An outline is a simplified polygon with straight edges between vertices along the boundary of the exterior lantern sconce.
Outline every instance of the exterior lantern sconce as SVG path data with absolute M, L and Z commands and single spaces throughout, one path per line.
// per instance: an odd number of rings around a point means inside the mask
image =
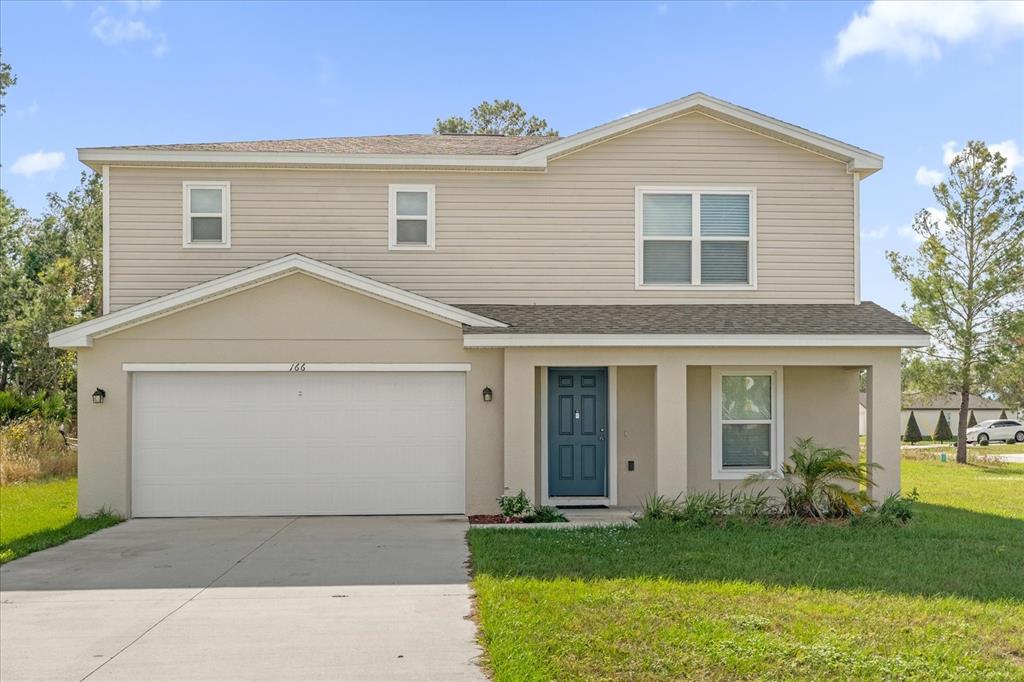
M 493 390 L 489 387 L 485 387 L 482 392 L 482 397 L 484 402 L 492 402 L 493 398 Z
M 92 400 L 94 404 L 100 404 L 104 402 L 106 394 L 105 390 L 101 388 L 96 388 L 92 395 Z

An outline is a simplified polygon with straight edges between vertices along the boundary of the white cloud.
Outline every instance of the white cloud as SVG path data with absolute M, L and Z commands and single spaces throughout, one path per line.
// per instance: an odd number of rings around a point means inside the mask
M 917 170 L 915 176 L 915 180 L 917 184 L 927 187 L 932 187 L 942 181 L 944 176 L 943 172 L 938 170 L 930 169 L 924 166 L 920 166 Z
M 124 10 L 123 14 L 112 14 L 101 4 L 92 12 L 92 33 L 102 42 L 107 45 L 116 45 L 124 43 L 140 42 L 152 44 L 152 53 L 159 57 L 168 52 L 168 42 L 165 34 L 156 32 L 144 19 L 136 17 L 140 12 L 150 12 L 159 7 L 159 2 L 140 0 L 125 0 L 119 4 Z
M 974 40 L 993 43 L 1006 36 L 1024 32 L 1024 2 L 945 0 L 924 0 L 917 2 L 874 0 L 865 11 L 856 13 L 847 26 L 837 35 L 835 48 L 829 56 L 827 65 L 834 69 L 840 68 L 852 59 L 874 53 L 882 53 L 889 57 L 898 57 L 914 62 L 924 59 L 938 59 L 946 47 Z
M 30 177 L 38 173 L 55 171 L 63 166 L 65 159 L 65 154 L 61 152 L 45 152 L 41 150 L 37 152 L 24 155 L 18 158 L 11 167 L 11 172 L 15 174 Z
M 861 238 L 864 240 L 880 240 L 887 236 L 889 228 L 885 226 L 868 230 L 861 230 Z
M 950 164 L 961 149 L 955 139 L 942 144 L 943 155 L 942 153 L 943 164 L 947 166 Z

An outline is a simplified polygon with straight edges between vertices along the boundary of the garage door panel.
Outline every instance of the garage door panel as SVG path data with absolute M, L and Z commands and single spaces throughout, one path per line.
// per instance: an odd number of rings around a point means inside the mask
M 133 512 L 135 516 L 463 513 L 465 494 L 465 377 L 459 373 L 227 373 L 142 373 L 135 376 L 133 436 Z

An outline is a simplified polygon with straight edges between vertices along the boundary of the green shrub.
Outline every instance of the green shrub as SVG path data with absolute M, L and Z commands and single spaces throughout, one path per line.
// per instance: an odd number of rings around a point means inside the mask
M 675 518 L 679 513 L 680 509 L 678 501 L 680 496 L 670 499 L 663 495 L 650 494 L 643 499 L 638 520 L 652 521 L 671 520 Z
M 519 518 L 529 515 L 532 506 L 529 499 L 523 490 L 520 490 L 518 494 L 514 496 L 504 495 L 497 499 L 500 512 L 507 519 Z
M 940 414 L 933 433 L 933 441 L 948 442 L 953 440 L 953 435 L 945 415 L 944 411 L 940 410 Z
M 51 422 L 66 422 L 70 416 L 70 411 L 62 395 L 58 394 L 47 395 L 44 391 L 28 396 L 9 391 L 0 391 L 0 424 L 5 424 L 24 417 L 35 416 Z
M 889 495 L 880 505 L 874 506 L 868 510 L 861 516 L 854 519 L 855 523 L 868 525 L 891 526 L 903 526 L 913 518 L 914 512 L 914 504 L 919 498 L 916 488 L 907 497 L 898 492 Z
M 922 440 L 922 435 L 914 413 L 912 410 L 907 421 L 904 437 L 905 442 L 915 443 Z
M 870 504 L 870 499 L 863 490 L 872 484 L 870 470 L 876 466 L 857 460 L 841 449 L 817 446 L 812 438 L 798 438 L 783 468 L 783 474 L 789 482 L 781 488 L 784 504 L 784 510 L 788 515 L 814 518 L 841 517 L 859 513 Z M 764 473 L 749 477 L 747 482 L 765 480 Z
M 525 520 L 530 523 L 548 523 L 567 522 L 568 520 L 562 511 L 555 507 L 542 505 L 534 508 L 532 512 Z

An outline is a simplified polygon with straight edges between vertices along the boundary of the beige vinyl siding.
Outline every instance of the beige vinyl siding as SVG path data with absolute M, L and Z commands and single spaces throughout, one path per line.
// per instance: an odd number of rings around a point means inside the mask
M 363 170 L 110 168 L 110 310 L 116 310 L 294 252 L 448 303 L 827 302 L 846 303 L 854 301 L 854 179 L 842 163 L 694 112 L 590 147 L 551 161 L 547 172 L 472 172 Z M 637 291 L 634 284 L 635 186 L 636 185 L 751 186 L 757 189 L 757 289 L 753 291 Z M 231 182 L 232 248 L 207 251 L 182 248 L 182 181 L 227 180 Z M 436 250 L 425 252 L 388 251 L 388 184 L 432 184 L 436 186 Z

